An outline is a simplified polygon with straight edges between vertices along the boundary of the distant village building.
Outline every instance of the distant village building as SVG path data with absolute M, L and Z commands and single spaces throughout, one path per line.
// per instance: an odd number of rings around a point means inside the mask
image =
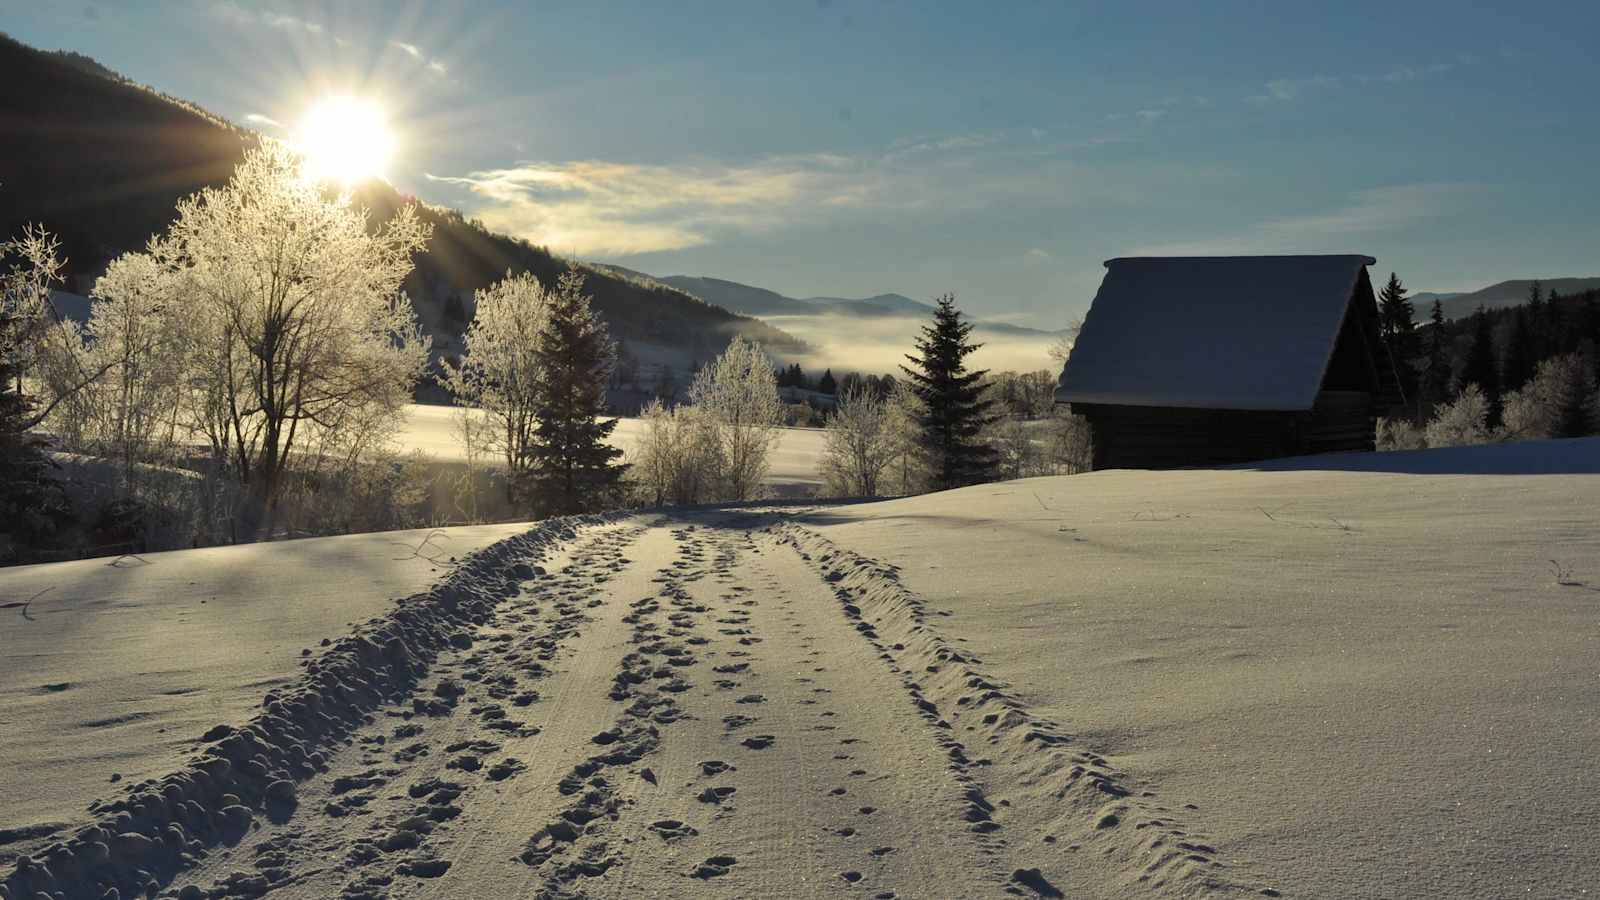
M 1302 256 L 1117 258 L 1105 262 L 1107 272 L 1060 378 L 1054 399 L 1088 420 L 1093 436 L 1093 468 L 1173 468 L 1237 463 L 1295 455 L 1375 449 L 1376 418 L 1403 403 L 1393 360 L 1380 334 L 1376 301 L 1366 268 L 1376 260 L 1363 255 L 1306 255 Z

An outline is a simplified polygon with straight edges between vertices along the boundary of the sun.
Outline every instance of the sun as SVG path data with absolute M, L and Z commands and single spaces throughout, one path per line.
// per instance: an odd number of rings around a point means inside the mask
M 351 96 L 334 96 L 320 101 L 307 112 L 294 137 L 294 146 L 305 156 L 307 176 L 319 181 L 334 181 L 347 186 L 366 179 L 383 177 L 395 148 L 395 141 L 382 108 L 372 100 Z

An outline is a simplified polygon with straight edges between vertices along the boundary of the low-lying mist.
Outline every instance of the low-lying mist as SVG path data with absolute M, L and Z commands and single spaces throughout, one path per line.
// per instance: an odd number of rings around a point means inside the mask
M 812 353 L 798 357 L 783 355 L 783 362 L 797 362 L 809 373 L 814 375 L 830 367 L 836 374 L 853 371 L 869 374 L 898 374 L 907 354 L 915 351 L 914 341 L 930 318 L 910 316 L 881 316 L 865 317 L 831 314 L 762 316 L 765 321 L 801 339 L 813 347 Z M 983 345 L 968 358 L 968 368 L 1023 372 L 1055 369 L 1057 365 L 1047 353 L 1055 338 L 1044 333 L 1036 336 L 993 333 L 980 324 L 973 333 L 972 340 Z

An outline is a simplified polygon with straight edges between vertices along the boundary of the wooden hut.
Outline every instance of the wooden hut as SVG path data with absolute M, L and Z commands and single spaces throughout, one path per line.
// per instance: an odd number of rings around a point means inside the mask
M 1394 363 L 1379 330 L 1377 306 L 1366 267 L 1376 260 L 1362 255 L 1306 255 L 1300 256 L 1118 258 L 1105 262 L 1107 272 L 1056 388 L 1055 399 L 1088 420 L 1092 430 L 1094 468 L 1171 468 L 1217 465 L 1323 452 L 1374 450 L 1377 417 L 1404 403 Z

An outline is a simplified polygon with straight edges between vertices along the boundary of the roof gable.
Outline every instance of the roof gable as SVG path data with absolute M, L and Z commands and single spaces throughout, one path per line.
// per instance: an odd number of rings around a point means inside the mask
M 1307 255 L 1299 256 L 1112 258 L 1056 390 L 1058 402 L 1146 406 L 1263 410 L 1307 410 L 1313 405 L 1351 300 L 1360 285 L 1371 285 L 1361 276 L 1374 259 L 1364 255 Z

